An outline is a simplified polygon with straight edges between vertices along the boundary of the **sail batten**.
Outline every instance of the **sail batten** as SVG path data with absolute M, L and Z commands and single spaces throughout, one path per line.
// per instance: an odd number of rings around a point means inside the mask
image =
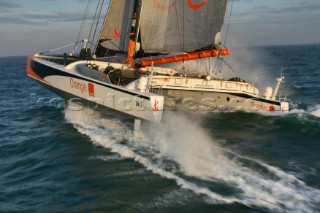
M 227 4 L 227 0 L 143 0 L 143 13 L 141 14 L 140 27 L 142 49 L 147 53 L 159 53 L 182 52 L 192 52 L 204 49 L 211 49 L 215 45 L 216 35 L 220 33 L 223 23 Z

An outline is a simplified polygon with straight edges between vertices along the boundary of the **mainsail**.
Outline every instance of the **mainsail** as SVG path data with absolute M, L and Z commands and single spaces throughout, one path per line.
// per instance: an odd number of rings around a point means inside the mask
M 128 63 L 133 63 L 132 56 L 127 49 L 141 50 L 140 53 L 149 54 L 155 54 L 184 52 L 197 54 L 195 56 L 184 56 L 181 60 L 189 60 L 194 58 L 211 57 L 218 55 L 229 55 L 229 49 L 222 50 L 218 52 L 212 52 L 215 48 L 219 49 L 220 35 L 227 7 L 227 0 L 111 0 L 106 18 L 100 35 L 98 47 L 108 50 L 119 52 L 128 52 Z M 132 46 L 132 42 L 140 42 L 138 46 Z M 133 21 L 133 17 L 139 16 L 137 22 Z M 136 28 L 132 32 L 132 27 Z M 201 50 L 201 54 L 197 53 Z
M 182 52 L 193 52 L 203 50 L 212 49 L 220 33 L 223 23 L 227 5 L 227 0 L 143 0 L 141 17 L 140 20 L 140 26 L 141 42 L 142 48 L 145 53 L 159 53 Z
M 135 1 L 129 0 L 111 0 L 108 11 L 100 36 L 99 40 L 101 46 L 107 49 L 118 51 L 126 52 L 128 48 L 128 45 L 130 34 L 133 10 L 134 10 L 134 5 Z

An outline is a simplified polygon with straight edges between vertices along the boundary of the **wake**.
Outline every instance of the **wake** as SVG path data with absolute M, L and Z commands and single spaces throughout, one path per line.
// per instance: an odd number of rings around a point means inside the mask
M 173 114 L 161 125 L 153 125 L 145 122 L 142 126 L 143 131 L 137 138 L 132 131 L 132 125 L 116 119 L 91 119 L 91 116 L 75 114 L 71 111 L 66 111 L 66 117 L 81 134 L 85 134 L 96 144 L 109 149 L 124 158 L 131 159 L 141 164 L 148 170 L 165 178 L 173 180 L 183 189 L 187 189 L 199 195 L 209 198 L 210 203 L 226 204 L 233 203 L 239 203 L 247 206 L 258 207 L 274 211 L 314 212 L 320 200 L 320 190 L 308 186 L 302 181 L 278 168 L 266 164 L 257 160 L 242 156 L 221 147 L 203 129 L 200 125 L 184 117 Z M 235 192 L 229 195 L 222 194 L 213 189 L 214 185 L 221 182 L 233 188 Z M 256 164 L 253 169 L 245 164 Z M 192 181 L 190 177 L 194 178 L 198 181 Z

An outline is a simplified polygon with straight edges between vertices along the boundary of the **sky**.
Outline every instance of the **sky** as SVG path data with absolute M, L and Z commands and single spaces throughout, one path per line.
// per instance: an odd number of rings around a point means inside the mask
M 0 56 L 21 56 L 31 54 L 48 50 L 75 42 L 77 38 L 88 0 L 0 0 Z M 320 39 L 320 0 L 233 0 L 227 44 L 231 47 L 237 46 L 278 45 L 295 44 L 311 44 Z M 231 7 L 230 0 L 229 1 L 229 14 Z

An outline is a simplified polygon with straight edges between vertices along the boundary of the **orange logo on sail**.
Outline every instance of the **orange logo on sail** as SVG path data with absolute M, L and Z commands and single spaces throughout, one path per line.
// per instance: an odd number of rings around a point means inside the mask
M 121 36 L 121 34 L 120 27 L 118 26 L 114 28 L 114 32 L 112 36 L 112 38 L 117 39 L 115 38 L 120 38 Z
M 198 4 L 195 4 L 191 1 L 193 0 L 188 0 L 188 5 L 191 9 L 196 10 L 197 10 L 203 7 L 207 2 L 207 0 L 203 0 L 202 2 Z

